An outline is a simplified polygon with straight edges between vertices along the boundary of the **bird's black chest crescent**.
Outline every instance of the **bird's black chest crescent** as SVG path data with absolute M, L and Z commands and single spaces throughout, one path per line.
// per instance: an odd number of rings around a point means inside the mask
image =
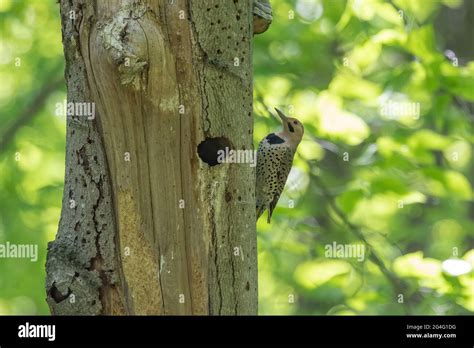
M 269 144 L 281 144 L 285 142 L 282 138 L 273 133 L 270 133 L 266 138 Z

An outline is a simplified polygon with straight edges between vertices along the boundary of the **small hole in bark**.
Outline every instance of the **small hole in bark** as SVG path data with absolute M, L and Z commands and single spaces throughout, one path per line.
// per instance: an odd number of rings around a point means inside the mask
M 225 197 L 226 202 L 230 202 L 232 199 L 232 194 L 230 192 L 226 192 Z
M 240 21 L 238 20 L 240 20 L 240 15 L 236 15 L 236 20 Z
M 208 138 L 202 142 L 198 145 L 197 150 L 198 154 L 202 161 L 203 161 L 209 165 L 212 166 L 219 164 L 219 155 L 221 154 L 220 150 L 225 152 L 227 148 L 231 149 L 231 145 L 230 141 L 226 138 L 222 137 L 217 137 L 215 138 Z
M 249 291 L 250 287 L 249 282 L 247 282 L 245 287 L 246 291 Z
M 49 292 L 49 293 L 53 300 L 57 303 L 59 303 L 66 299 L 71 293 L 71 290 L 68 288 L 67 294 L 65 295 L 62 294 L 56 287 L 54 283 L 53 284 Z

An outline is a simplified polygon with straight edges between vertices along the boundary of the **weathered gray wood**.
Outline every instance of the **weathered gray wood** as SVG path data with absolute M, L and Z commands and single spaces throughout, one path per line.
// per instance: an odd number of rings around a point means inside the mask
M 56 240 L 49 244 L 48 250 L 46 287 L 48 296 L 47 301 L 53 314 L 81 314 L 124 313 L 119 292 L 115 243 L 116 230 L 110 179 L 101 138 L 95 122 L 82 117 L 68 119 L 67 126 L 66 170 L 61 219 Z M 79 4 L 73 5 L 61 3 L 61 13 L 63 28 L 63 40 L 66 63 L 66 76 L 69 102 L 85 102 L 91 100 L 86 80 L 84 61 L 78 46 L 78 29 L 75 25 L 81 19 L 77 16 L 75 21 L 70 19 L 72 10 L 76 15 L 80 13 Z
M 235 149 L 252 149 L 252 72 L 251 63 L 252 7 L 250 1 L 219 0 L 205 1 L 177 0 L 171 1 L 98 1 L 62 0 L 61 8 L 69 101 L 95 102 L 97 118 L 93 121 L 82 118 L 68 120 L 66 160 L 66 177 L 61 220 L 56 240 L 49 245 L 47 264 L 47 282 L 48 302 L 54 314 L 257 314 L 257 258 L 255 224 L 254 169 L 247 164 L 221 164 L 210 166 L 201 160 L 197 152 L 198 145 L 209 138 L 222 137 Z M 74 209 L 69 208 L 71 199 L 78 203 Z

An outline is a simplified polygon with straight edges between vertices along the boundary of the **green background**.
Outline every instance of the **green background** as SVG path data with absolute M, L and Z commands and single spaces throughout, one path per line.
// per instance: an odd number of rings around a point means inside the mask
M 474 310 L 473 266 L 474 262 L 474 207 L 472 189 L 474 174 L 472 155 L 474 82 L 472 2 L 417 0 L 314 0 L 272 1 L 274 22 L 267 32 L 254 38 L 255 124 L 255 146 L 266 134 L 279 130 L 280 124 L 270 113 L 275 106 L 304 123 L 305 135 L 296 155 L 293 170 L 269 226 L 265 215 L 258 223 L 259 261 L 259 314 L 471 314 Z M 0 1 L 0 242 L 39 244 L 39 258 L 36 263 L 25 259 L 0 259 L 0 314 L 48 314 L 44 289 L 46 245 L 55 235 L 59 221 L 64 177 L 65 116 L 55 114 L 55 105 L 66 97 L 62 76 L 64 67 L 58 4 L 52 1 Z M 365 259 L 346 257 L 331 258 L 326 255 L 327 245 L 365 245 Z M 419 114 L 391 114 L 383 111 L 386 105 L 413 105 L 419 108 Z M 452 19 L 467 18 L 465 22 Z

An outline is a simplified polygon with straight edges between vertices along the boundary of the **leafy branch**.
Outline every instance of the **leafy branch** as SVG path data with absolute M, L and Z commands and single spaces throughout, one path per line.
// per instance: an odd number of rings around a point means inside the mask
M 327 202 L 334 212 L 339 218 L 357 238 L 367 245 L 370 251 L 369 258 L 379 269 L 391 284 L 396 293 L 400 294 L 404 294 L 408 288 L 408 284 L 404 281 L 395 275 L 392 271 L 388 269 L 376 250 L 365 237 L 360 227 L 352 223 L 343 211 L 339 207 L 336 203 L 333 195 L 329 191 L 327 187 L 323 182 L 321 178 L 313 174 L 310 174 L 312 179 L 318 186 Z M 407 314 L 411 314 L 411 310 L 409 302 L 406 303 L 408 304 L 404 307 Z
M 41 89 L 41 90 L 35 97 L 9 125 L 5 129 L 0 135 L 0 153 L 2 153 L 7 147 L 14 138 L 19 130 L 24 126 L 28 124 L 41 109 L 46 101 L 50 95 L 56 91 L 60 86 L 64 84 L 64 79 L 62 76 L 54 79 Z

